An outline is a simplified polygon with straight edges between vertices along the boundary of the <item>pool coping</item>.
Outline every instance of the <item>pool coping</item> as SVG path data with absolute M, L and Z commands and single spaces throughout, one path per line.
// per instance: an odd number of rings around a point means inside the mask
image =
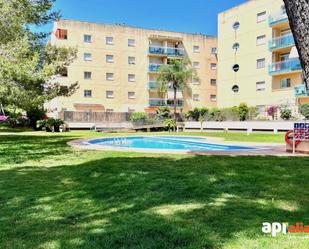
M 234 156 L 238 155 L 249 156 L 303 156 L 305 157 L 309 155 L 300 154 L 300 153 L 293 154 L 286 152 L 286 146 L 282 144 L 274 143 L 247 142 L 228 141 L 224 141 L 224 138 L 209 137 L 195 136 L 198 137 L 205 138 L 205 142 L 209 144 L 217 144 L 219 141 L 221 145 L 238 146 L 245 146 L 257 148 L 253 150 L 241 151 L 218 151 L 214 150 L 210 151 L 201 151 L 179 150 L 166 149 L 164 150 L 160 149 L 140 148 L 124 148 L 109 146 L 103 146 L 86 143 L 90 140 L 98 139 L 103 138 L 123 138 L 123 136 L 107 136 L 105 137 L 101 137 L 86 139 L 73 140 L 68 142 L 68 145 L 78 149 L 87 150 L 107 151 L 124 152 L 132 152 L 152 154 L 171 154 L 204 155 L 221 155 Z M 150 137 L 156 137 L 151 135 L 147 135 Z M 135 135 L 130 137 L 136 137 Z M 192 137 L 191 135 L 186 137 Z

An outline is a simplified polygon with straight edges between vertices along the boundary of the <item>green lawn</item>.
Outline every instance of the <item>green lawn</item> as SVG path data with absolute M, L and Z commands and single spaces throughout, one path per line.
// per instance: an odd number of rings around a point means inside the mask
M 207 249 L 290 248 L 304 249 L 309 247 L 309 239 L 281 235 L 275 238 L 265 235 L 261 231 L 262 222 L 288 222 L 293 223 L 301 221 L 309 225 L 309 158 L 245 157 L 143 154 L 96 151 L 78 151 L 67 146 L 66 142 L 72 139 L 100 136 L 104 135 L 93 132 L 74 132 L 63 134 L 49 134 L 38 132 L 20 132 L 12 135 L 0 133 L 0 248 L 18 249 L 46 248 L 50 249 L 61 248 L 122 248 L 143 249 L 150 248 L 169 249 L 176 248 Z M 214 134 L 202 133 L 211 136 L 222 136 L 228 140 L 282 142 L 283 135 Z

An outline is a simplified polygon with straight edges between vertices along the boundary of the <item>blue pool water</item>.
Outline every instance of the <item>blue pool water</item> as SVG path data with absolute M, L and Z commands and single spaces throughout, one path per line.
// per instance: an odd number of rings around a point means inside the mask
M 196 151 L 239 151 L 254 150 L 257 148 L 243 146 L 239 146 L 216 144 L 201 142 L 206 138 L 196 137 L 167 136 L 136 136 L 132 137 L 116 137 L 93 139 L 86 142 L 91 145 L 98 145 L 104 147 L 127 148 L 145 149 L 168 150 Z

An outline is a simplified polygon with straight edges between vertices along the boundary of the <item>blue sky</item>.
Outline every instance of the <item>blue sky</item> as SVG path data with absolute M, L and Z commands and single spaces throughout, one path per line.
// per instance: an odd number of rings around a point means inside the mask
M 217 14 L 232 7 L 247 1 L 248 0 L 197 0 L 193 1 L 187 0 L 169 0 L 171 1 L 163 0 L 148 1 L 142 0 L 57 0 L 55 6 L 55 10 L 60 10 L 63 18 L 80 20 L 103 23 L 124 23 L 128 25 L 146 28 L 151 28 L 175 31 L 206 34 L 213 35 L 217 35 Z M 46 28 L 51 29 L 50 25 Z

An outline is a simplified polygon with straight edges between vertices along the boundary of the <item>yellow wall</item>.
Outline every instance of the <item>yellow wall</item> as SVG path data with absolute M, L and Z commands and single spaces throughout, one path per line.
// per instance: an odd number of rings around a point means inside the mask
M 294 96 L 294 86 L 301 85 L 301 73 L 288 74 L 277 76 L 271 76 L 268 72 L 268 65 L 273 62 L 273 54 L 268 48 L 268 42 L 273 36 L 278 36 L 278 30 L 289 27 L 287 21 L 280 27 L 274 28 L 270 27 L 268 19 L 270 15 L 277 15 L 283 5 L 283 0 L 251 0 L 243 4 L 219 14 L 218 19 L 218 61 L 218 107 L 224 107 L 235 106 L 242 102 L 246 102 L 250 106 L 273 105 L 277 105 L 285 103 L 295 104 L 296 100 Z M 280 78 L 292 78 L 292 88 L 280 89 Z M 265 68 L 257 69 L 257 59 L 266 58 L 266 64 Z M 262 45 L 256 45 L 257 36 L 266 35 L 266 43 Z M 265 91 L 256 91 L 256 82 L 265 81 Z M 266 11 L 267 18 L 261 22 L 257 22 L 257 14 Z M 232 69 L 232 65 L 236 63 L 240 65 L 240 69 L 236 74 Z M 236 41 L 240 44 L 240 49 L 236 52 L 231 48 Z M 237 20 L 240 24 L 240 27 L 236 32 L 232 27 Z M 239 85 L 239 92 L 235 94 L 232 90 L 233 85 Z M 288 47 L 286 52 L 290 52 L 292 47 Z
M 215 55 L 211 54 L 211 47 L 217 47 L 217 39 L 214 37 L 196 34 L 192 34 L 151 30 L 136 28 L 120 25 L 108 25 L 76 21 L 68 20 L 60 20 L 54 24 L 54 31 L 51 39 L 51 43 L 60 46 L 69 46 L 78 48 L 77 60 L 70 65 L 68 69 L 68 77 L 60 79 L 61 82 L 66 83 L 78 82 L 80 87 L 74 95 L 68 98 L 58 98 L 54 103 L 52 108 L 56 107 L 58 112 L 64 109 L 74 111 L 76 104 L 93 104 L 102 105 L 104 109 L 112 109 L 116 112 L 127 112 L 129 108 L 138 111 L 143 111 L 148 108 L 149 99 L 148 82 L 150 74 L 148 72 L 148 63 L 163 61 L 148 55 L 149 41 L 156 37 L 163 43 L 167 41 L 181 40 L 191 62 L 200 61 L 200 69 L 197 70 L 200 81 L 200 85 L 192 85 L 192 93 L 198 93 L 200 97 L 198 102 L 193 101 L 191 96 L 186 97 L 183 112 L 195 106 L 216 106 L 216 102 L 210 102 L 210 94 L 216 95 L 216 87 L 210 85 L 210 78 L 216 79 L 216 71 L 210 69 L 210 63 L 217 63 Z M 68 40 L 63 40 L 57 39 L 54 32 L 59 28 L 68 30 Z M 84 71 L 88 71 L 92 72 L 92 80 L 84 80 Z M 92 36 L 92 43 L 84 43 L 84 34 L 88 34 Z M 114 73 L 114 81 L 106 81 L 106 72 Z M 84 98 L 84 89 L 92 90 L 92 98 Z M 106 99 L 106 91 L 114 90 L 114 99 Z M 85 52 L 92 54 L 92 61 L 84 61 L 83 56 Z M 105 40 L 107 36 L 113 37 L 114 41 L 114 45 L 107 45 Z M 107 63 L 105 55 L 114 55 L 114 63 Z M 128 56 L 135 56 L 135 65 L 128 65 Z M 128 74 L 135 74 L 136 82 L 128 82 Z M 128 39 L 135 39 L 135 47 L 128 47 Z M 128 91 L 135 92 L 136 99 L 128 99 Z M 200 48 L 200 53 L 193 53 L 193 45 L 198 45 Z

